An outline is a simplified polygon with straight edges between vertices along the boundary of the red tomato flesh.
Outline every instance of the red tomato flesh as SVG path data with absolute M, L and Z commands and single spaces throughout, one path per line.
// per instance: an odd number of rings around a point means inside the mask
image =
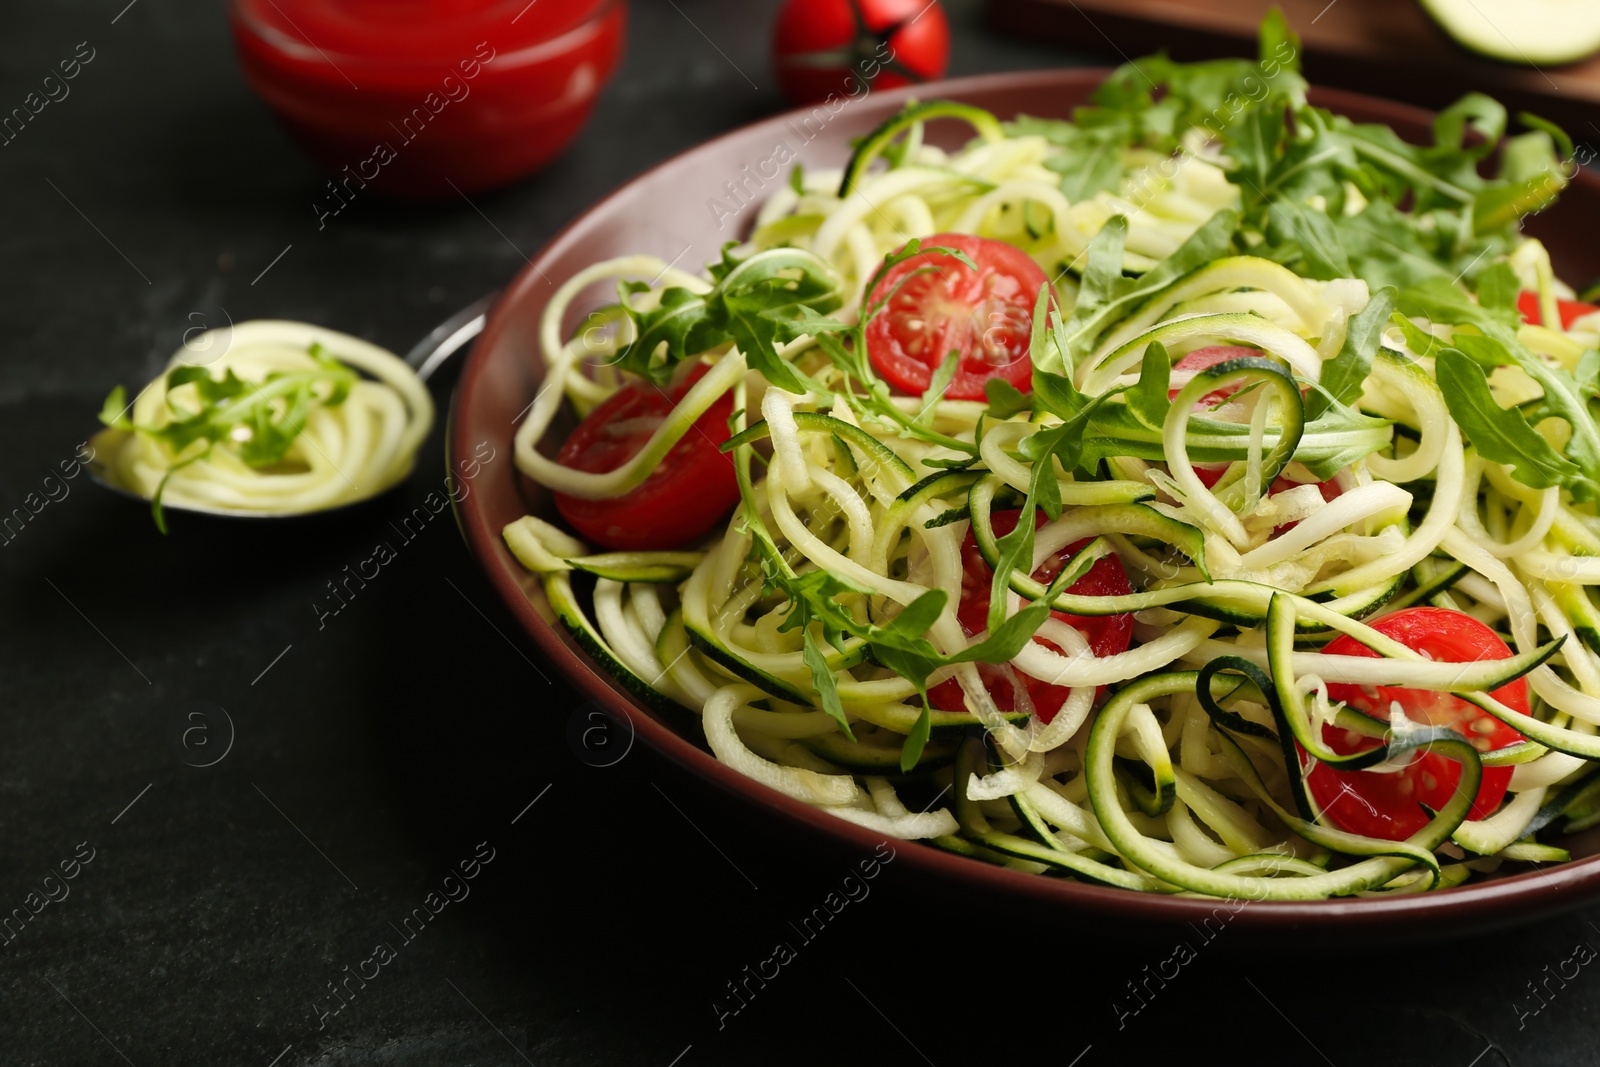
M 1557 302 L 1562 328 L 1567 330 L 1578 319 L 1600 310 L 1598 306 L 1580 302 L 1558 299 Z M 1525 322 L 1534 325 L 1542 325 L 1542 317 L 1537 293 L 1524 291 L 1519 294 L 1517 306 Z
M 869 305 L 889 294 L 887 305 L 869 321 L 865 333 L 869 358 L 876 371 L 898 391 L 920 397 L 927 389 L 934 373 L 952 350 L 960 352 L 957 370 L 944 395 L 955 400 L 984 400 L 984 384 L 992 377 L 1002 378 L 1023 392 L 1031 391 L 1032 365 L 1029 347 L 1033 311 L 1041 287 L 1048 285 L 1047 276 L 1025 252 L 1006 242 L 948 232 L 923 238 L 921 245 L 950 247 L 965 253 L 977 266 L 976 271 L 945 253 L 923 252 L 900 263 L 886 273 L 868 296 Z
M 1421 803 L 1437 811 L 1450 800 L 1460 776 L 1460 765 L 1443 755 L 1424 751 L 1400 772 L 1341 771 L 1319 763 L 1306 776 L 1306 785 L 1315 804 L 1337 828 L 1377 839 L 1405 840 L 1423 828 L 1430 820 Z M 1398 687 L 1329 684 L 1328 697 L 1388 722 L 1392 702 L 1397 702 L 1410 720 L 1448 727 L 1468 738 L 1479 752 L 1495 751 L 1523 740 L 1521 733 L 1485 712 L 1449 694 Z M 1395 612 L 1371 623 L 1373 628 L 1436 661 L 1461 663 L 1510 658 L 1511 650 L 1491 628 L 1464 613 L 1433 607 L 1414 607 Z M 1481 785 L 1467 818 L 1477 821 L 1494 813 L 1503 801 L 1514 768 L 1510 767 L 1483 768 Z M 1343 756 L 1377 747 L 1380 741 L 1330 725 L 1323 728 L 1323 742 Z M 1490 693 L 1498 701 L 1521 714 L 1529 714 L 1528 683 L 1520 678 Z M 1377 656 L 1353 638 L 1341 635 L 1324 648 L 1327 655 Z
M 718 449 L 729 437 L 728 419 L 732 412 L 733 395 L 730 391 L 710 406 L 640 485 L 618 498 L 590 500 L 554 493 L 556 507 L 568 523 L 590 542 L 615 550 L 674 549 L 694 542 L 718 525 L 740 497 L 732 458 Z M 679 386 L 667 392 L 647 382 L 633 382 L 618 390 L 586 417 L 559 451 L 556 462 L 580 471 L 600 473 L 616 470 L 640 452 L 689 389 L 708 369 L 701 365 Z
M 989 601 L 994 573 L 978 551 L 974 536 L 969 532 L 962 545 L 963 581 L 957 616 L 965 634 L 970 637 L 986 630 Z M 1128 650 L 1133 632 L 1132 614 L 1084 617 L 1053 611 L 1053 616 L 1081 632 L 1095 655 L 1104 657 Z M 1113 555 L 1099 558 L 1067 592 L 1087 596 L 1124 596 L 1133 592 L 1120 560 Z M 1040 680 L 1011 668 L 1029 696 L 1037 717 L 1046 724 L 1053 720 L 1070 693 L 1070 689 Z M 1012 682 L 997 665 L 979 663 L 978 669 L 992 698 L 1002 711 L 1015 711 L 1017 700 Z M 929 689 L 929 702 L 935 708 L 956 712 L 968 710 L 958 681 L 952 677 Z M 1032 575 L 1038 582 L 1049 583 L 1088 539 L 1067 546 L 1047 559 Z M 990 516 L 996 537 L 1002 537 L 1014 530 L 1021 511 L 997 511 Z M 1035 637 L 1036 642 L 1060 652 L 1054 643 Z M 1043 512 L 1036 513 L 1036 523 L 1044 522 Z

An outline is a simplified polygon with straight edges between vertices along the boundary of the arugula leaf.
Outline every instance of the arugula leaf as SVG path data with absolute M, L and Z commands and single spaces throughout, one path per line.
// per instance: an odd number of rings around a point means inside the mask
M 1035 329 L 1031 351 L 1035 367 L 1033 379 L 1035 409 L 1048 412 L 1063 420 L 1059 425 L 1030 434 L 1019 443 L 1019 452 L 1031 463 L 1029 487 L 1016 527 L 996 541 L 999 553 L 994 570 L 987 623 L 989 629 L 996 632 L 1005 621 L 1010 575 L 1032 559 L 1036 512 L 1041 509 L 1051 521 L 1061 515 L 1062 503 L 1055 473 L 1055 460 L 1069 473 L 1080 465 L 1084 447 L 1084 434 L 1098 409 L 1127 390 L 1125 386 L 1093 397 L 1081 393 L 1067 377 L 1041 369 L 1053 353 L 1058 359 L 1064 328 L 1058 315 L 1051 315 L 1051 330 Z
M 1360 277 L 1375 285 L 1409 286 L 1430 277 L 1468 278 L 1513 248 L 1520 219 L 1547 206 L 1567 184 L 1572 142 L 1561 130 L 1531 115 L 1518 116 L 1528 132 L 1508 137 L 1505 108 L 1482 94 L 1469 94 L 1436 117 L 1431 145 L 1409 145 L 1384 124 L 1361 124 L 1308 104 L 1298 62 L 1300 48 L 1280 12 L 1273 10 L 1260 25 L 1259 61 L 1228 60 L 1183 64 L 1160 55 L 1133 60 L 1114 71 L 1068 122 L 1022 118 L 1007 127 L 1014 134 L 1039 134 L 1057 148 L 1045 165 L 1062 174 L 1062 191 L 1073 203 L 1108 192 L 1128 195 L 1129 171 L 1150 153 L 1182 155 L 1200 134 L 1229 161 L 1228 177 L 1241 191 L 1240 247 L 1279 262 L 1308 278 Z M 1070 367 L 1086 318 L 1115 299 L 1101 287 L 1073 327 L 1074 344 L 1064 352 Z
M 1431 357 L 1444 344 L 1436 336 L 1418 326 L 1409 318 L 1399 311 L 1391 315 L 1390 322 L 1401 330 L 1405 340 L 1406 347 L 1415 355 L 1421 357 Z M 1498 360 L 1490 365 L 1496 365 Z
M 837 648 L 846 634 L 865 641 L 872 659 L 916 684 L 924 704 L 922 715 L 902 748 L 902 766 L 908 769 L 917 762 L 932 726 L 926 694 L 928 676 L 941 667 L 968 662 L 1002 663 L 1014 657 L 1050 612 L 1043 604 L 1037 610 L 1025 609 L 996 627 L 985 640 L 945 656 L 925 636 L 944 610 L 948 599 L 943 590 L 928 590 L 883 624 L 857 619 L 852 603 L 871 591 L 827 570 L 818 569 L 797 575 L 788 567 L 766 527 L 757 519 L 746 524 L 768 584 L 787 595 L 790 607 L 779 631 L 803 630 L 803 658 L 811 674 L 822 709 L 838 722 L 845 735 L 853 739 L 837 688 L 837 677 L 828 667 L 822 648 L 812 631 L 813 624 L 820 625 L 824 637 Z
M 1532 488 L 1543 489 L 1568 483 L 1581 473 L 1578 466 L 1558 453 L 1550 443 L 1530 426 L 1520 411 L 1501 407 L 1492 396 L 1484 369 L 1458 350 L 1446 348 L 1436 357 L 1436 375 L 1452 417 L 1461 428 L 1464 436 L 1481 455 L 1492 462 L 1513 465 L 1517 479 Z
M 952 349 L 932 374 L 927 388 L 922 395 L 922 404 L 912 422 L 914 426 L 921 428 L 931 427 L 937 411 L 937 405 L 956 373 L 959 365 L 960 349 Z
M 1485 309 L 1510 312 L 1515 310 L 1521 289 L 1521 285 L 1509 263 L 1497 262 L 1478 275 L 1476 291 L 1479 305 Z
M 1449 347 L 1423 333 L 1402 314 L 1394 316 L 1413 347 L 1431 341 L 1440 360 L 1449 349 L 1485 371 L 1501 365 L 1517 366 L 1541 387 L 1542 398 L 1520 411 L 1495 415 L 1484 406 L 1471 383 L 1463 385 L 1464 374 L 1458 362 L 1451 370 L 1453 388 L 1472 390 L 1455 398 L 1463 407 L 1463 417 L 1458 417 L 1469 443 L 1479 445 L 1478 436 L 1492 431 L 1496 439 L 1481 454 L 1509 457 L 1494 461 L 1514 464 L 1514 476 L 1535 488 L 1547 488 L 1553 477 L 1580 503 L 1600 502 L 1600 429 L 1589 407 L 1593 385 L 1548 362 L 1524 346 L 1517 336 L 1518 321 L 1514 308 L 1479 306 L 1453 286 L 1433 284 L 1400 294 L 1399 305 L 1402 311 L 1429 316 L 1429 320 L 1456 327 Z M 1563 464 L 1551 464 L 1549 454 L 1527 439 L 1518 423 L 1531 428 L 1552 417 L 1568 424 Z M 1473 411 L 1499 419 L 1492 426 L 1480 425 L 1489 419 L 1480 416 L 1469 426 Z M 1452 389 L 1446 388 L 1447 403 Z
M 1170 393 L 1171 358 L 1164 346 L 1157 341 L 1146 346 L 1138 382 L 1124 394 L 1128 410 L 1139 421 L 1154 430 L 1161 430 L 1171 406 Z
M 1456 268 L 1453 237 L 1444 248 L 1437 234 L 1429 234 L 1417 228 L 1412 219 L 1386 200 L 1374 200 L 1354 216 L 1335 216 L 1332 221 L 1351 263 L 1352 272 L 1374 286 L 1406 287 L 1431 277 L 1454 278 L 1468 263 Z M 1478 247 L 1472 255 L 1489 251 Z
M 986 625 L 991 632 L 1003 625 L 1007 615 L 1010 575 L 1019 569 L 1031 571 L 1038 499 L 1036 490 L 1043 479 L 1036 472 L 1041 470 L 1050 471 L 1052 465 L 1048 455 L 1034 465 L 1028 493 L 1013 529 L 996 540 L 998 555 L 991 584 L 990 601 Z
M 1395 306 L 1396 292 L 1392 287 L 1385 287 L 1370 295 L 1367 306 L 1347 321 L 1344 341 L 1338 354 L 1323 365 L 1320 377 L 1321 388 L 1307 399 L 1306 414 L 1307 420 L 1315 420 L 1328 409 L 1330 399 L 1343 404 L 1353 404 L 1359 399 L 1386 325 Z
M 1036 368 L 1059 374 L 1070 373 L 1080 352 L 1087 352 L 1093 341 L 1112 320 L 1112 304 L 1123 281 L 1122 265 L 1129 220 L 1119 214 L 1108 220 L 1091 240 L 1085 254 L 1085 266 L 1076 300 L 1064 327 L 1065 335 L 1053 349 L 1043 352 L 1039 350 L 1038 335 L 1045 325 L 1035 316 L 1032 358 Z
M 993 418 L 1001 420 L 1007 419 L 1021 412 L 1031 410 L 1033 405 L 1032 397 L 1023 393 L 1008 381 L 999 377 L 991 377 L 985 383 L 985 394 L 988 401 L 988 414 Z
M 1231 58 L 1195 63 L 1176 63 L 1164 55 L 1148 56 L 1118 68 L 1095 90 L 1089 105 L 1075 109 L 1070 122 L 1021 117 L 1007 127 L 1015 135 L 1040 134 L 1058 148 L 1045 165 L 1062 174 L 1061 191 L 1072 202 L 1084 200 L 1103 192 L 1120 193 L 1127 175 L 1131 148 L 1166 154 L 1179 150 L 1188 131 L 1202 129 L 1214 135 L 1237 121 L 1241 113 L 1268 114 L 1302 104 L 1306 86 L 1298 71 L 1299 46 L 1280 13 L 1272 12 L 1261 25 L 1260 62 Z
M 1600 350 L 1588 349 L 1580 359 L 1574 370 L 1575 383 L 1582 394 L 1590 399 L 1600 398 Z
M 125 413 L 126 390 L 120 385 L 111 391 L 101 409 L 100 420 L 110 427 L 136 432 L 165 445 L 174 457 L 152 496 L 152 515 L 162 533 L 167 532 L 161 499 L 174 472 L 204 457 L 219 445 L 232 449 L 249 467 L 264 468 L 282 461 L 304 428 L 313 408 L 340 405 L 359 378 L 356 372 L 333 357 L 318 343 L 307 348 L 315 368 L 302 371 L 274 371 L 259 381 L 240 379 L 229 366 L 216 378 L 208 368 L 188 365 L 176 366 L 164 377 L 166 422 L 148 426 L 134 425 Z M 188 386 L 200 406 L 190 411 L 178 394 Z
M 824 655 L 808 626 L 803 634 L 803 660 L 809 669 L 814 688 L 820 699 L 823 710 L 836 721 L 845 737 L 854 743 L 855 739 L 838 693 L 836 676 L 827 663 Z
M 931 734 L 931 710 L 926 691 L 925 679 L 919 687 L 919 695 L 922 705 L 922 709 L 917 719 L 902 745 L 900 764 L 902 773 L 909 773 L 921 758 Z
M 874 656 L 880 663 L 916 684 L 924 708 L 903 746 L 901 756 L 901 769 L 907 773 L 918 761 L 931 733 L 931 709 L 927 697 L 927 678 L 939 667 L 970 662 L 1004 663 L 1015 657 L 1049 616 L 1051 611 L 1046 604 L 1031 604 L 1007 619 L 984 640 L 959 652 L 943 657 L 902 648 L 874 646 Z
M 1503 105 L 1484 94 L 1473 92 L 1466 95 L 1436 116 L 1433 126 L 1436 146 L 1462 151 L 1475 160 L 1485 158 L 1505 134 L 1507 123 L 1507 112 Z M 1476 138 L 1476 143 L 1469 142 L 1467 135 L 1469 129 Z
M 619 305 L 635 327 L 635 339 L 618 355 L 617 366 L 663 385 L 679 363 L 730 341 L 737 345 L 751 367 L 779 387 L 798 394 L 809 391 L 793 367 L 779 356 L 776 347 L 806 333 L 807 317 L 832 311 L 843 303 L 842 282 L 830 266 L 807 251 L 786 247 L 767 249 L 740 260 L 733 255 L 734 242 L 724 247 L 720 263 L 710 265 L 713 287 L 703 294 L 681 287 L 664 289 L 656 307 L 646 310 L 635 309 L 631 297 L 650 288 L 645 282 L 619 282 Z
M 1481 231 L 1516 226 L 1524 216 L 1539 212 L 1553 203 L 1569 183 L 1567 173 L 1559 161 L 1573 158 L 1573 145 L 1569 136 L 1558 127 L 1534 116 L 1522 113 L 1518 118 L 1531 128 L 1529 132 L 1503 141 L 1501 149 L 1500 181 L 1480 195 L 1474 205 L 1474 225 Z
M 1556 418 L 1568 423 L 1570 435 L 1564 447 L 1565 455 L 1578 466 L 1579 474 L 1565 479 L 1565 485 L 1579 503 L 1600 502 L 1600 430 L 1588 406 L 1588 398 L 1584 389 L 1571 374 L 1548 364 L 1520 344 L 1512 332 L 1496 325 L 1491 334 L 1500 333 L 1495 339 L 1502 342 L 1520 367 L 1542 387 L 1544 394 L 1530 421 L 1536 424 L 1544 418 Z
M 1497 324 L 1516 329 L 1522 321 L 1514 302 L 1486 306 L 1474 301 L 1464 289 L 1446 279 L 1432 278 L 1398 292 L 1396 303 L 1398 311 L 1405 316 L 1425 318 L 1432 322 L 1454 325 L 1469 324 L 1474 325 Z
M 1331 219 L 1324 213 L 1290 199 L 1279 199 L 1269 205 L 1267 237 L 1279 247 L 1273 251 L 1280 255 L 1285 248 L 1299 252 L 1298 268 L 1305 277 L 1321 280 L 1328 280 L 1352 277 L 1352 269 L 1337 228 Z

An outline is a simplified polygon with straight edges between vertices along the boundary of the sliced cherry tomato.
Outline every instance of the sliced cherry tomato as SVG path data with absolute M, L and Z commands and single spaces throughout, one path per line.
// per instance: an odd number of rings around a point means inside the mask
M 969 532 L 962 546 L 963 582 L 956 616 L 968 637 L 986 630 L 989 602 L 994 573 L 978 550 L 974 536 Z M 1103 657 L 1127 651 L 1133 634 L 1132 614 L 1084 617 L 1053 611 L 1052 616 L 1072 626 L 1083 634 L 1094 654 Z M 1100 558 L 1067 591 L 1077 596 L 1122 596 L 1131 593 L 1131 586 L 1120 560 L 1113 555 Z M 1070 694 L 1070 689 L 1039 680 L 1012 668 L 1011 673 L 1024 687 L 1040 721 L 1050 723 Z M 1003 712 L 1016 709 L 1015 687 L 1007 672 L 995 665 L 979 664 L 978 669 L 992 698 Z M 952 677 L 929 689 L 930 705 L 948 711 L 966 711 L 965 698 L 958 681 Z M 1043 584 L 1052 580 L 1076 552 L 1088 543 L 1087 539 L 1067 546 L 1050 557 L 1032 575 Z M 992 512 L 991 521 L 997 538 L 1010 533 L 1015 527 L 1021 511 Z M 1038 642 L 1059 652 L 1059 647 L 1038 637 Z M 1044 515 L 1039 511 L 1035 521 L 1042 523 Z
M 773 54 L 780 86 L 795 103 L 858 98 L 870 88 L 890 88 L 943 77 L 950 54 L 950 31 L 946 16 L 936 0 L 789 0 L 779 12 L 774 31 Z
M 1590 314 L 1600 311 L 1600 307 L 1581 302 L 1557 299 L 1562 328 L 1567 330 L 1578 319 Z M 1519 295 L 1517 305 L 1525 323 L 1536 325 L 1542 324 L 1542 316 L 1537 293 L 1523 290 Z
M 1427 752 L 1416 755 L 1408 766 L 1399 772 L 1341 771 L 1318 763 L 1305 778 L 1312 799 L 1336 827 L 1377 839 L 1404 840 L 1423 828 L 1430 818 L 1420 805 L 1439 810 L 1450 800 L 1460 775 L 1460 765 L 1442 754 Z M 1449 727 L 1468 738 L 1481 753 L 1504 748 L 1524 739 L 1519 732 L 1485 712 L 1447 693 L 1398 687 L 1329 684 L 1328 697 L 1388 722 L 1392 702 L 1397 702 L 1410 720 Z M 1418 606 L 1398 611 L 1370 623 L 1373 628 L 1438 662 L 1464 662 L 1511 658 L 1511 650 L 1492 629 L 1470 616 L 1452 610 Z M 1467 818 L 1477 820 L 1494 813 L 1504 798 L 1514 768 L 1496 767 L 1483 769 L 1481 785 Z M 1379 740 L 1329 725 L 1324 727 L 1323 741 L 1344 756 L 1376 747 Z M 1520 678 L 1490 693 L 1498 701 L 1521 714 L 1529 714 L 1528 683 Z M 1377 656 L 1353 638 L 1341 635 L 1324 648 L 1328 655 Z
M 869 304 L 889 294 L 887 304 L 866 326 L 866 342 L 872 366 L 893 388 L 918 397 L 928 389 L 933 373 L 953 350 L 960 353 L 956 372 L 944 395 L 951 400 L 984 400 L 986 381 L 997 376 L 1024 392 L 1031 391 L 1032 367 L 1029 347 L 1033 311 L 1041 288 L 1049 283 L 1045 274 L 1024 251 L 1005 242 L 968 235 L 944 233 L 923 238 L 921 245 L 950 247 L 966 254 L 977 267 L 976 271 L 945 253 L 923 252 L 896 265 L 873 287 Z
M 732 459 L 718 448 L 728 437 L 734 396 L 730 392 L 716 401 L 666 455 L 643 483 L 619 498 L 588 500 L 557 493 L 554 500 L 562 516 L 587 540 L 614 550 L 669 549 L 693 542 L 719 524 L 740 497 Z M 590 413 L 561 448 L 556 461 L 580 471 L 600 473 L 618 469 L 641 450 L 695 381 L 706 373 L 703 365 L 675 388 L 666 392 L 645 381 L 624 386 Z

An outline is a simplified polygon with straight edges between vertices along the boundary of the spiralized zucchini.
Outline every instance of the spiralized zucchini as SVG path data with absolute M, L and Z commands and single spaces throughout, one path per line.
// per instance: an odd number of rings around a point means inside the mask
M 967 148 L 949 153 L 923 143 L 918 121 L 888 166 L 808 172 L 767 202 L 738 258 L 781 247 L 806 251 L 841 280 L 841 320 L 854 323 L 882 261 L 909 240 L 948 230 L 1013 242 L 1055 279 L 1053 313 L 1041 299 L 1033 327 L 1034 405 L 1009 413 L 980 402 L 936 400 L 926 420 L 921 397 L 875 403 L 825 328 L 779 340 L 777 355 L 806 375 L 801 393 L 778 387 L 731 341 L 691 355 L 711 367 L 634 461 L 604 476 L 562 468 L 538 450 L 564 398 L 585 413 L 627 379 L 616 366 L 672 287 L 704 295 L 716 284 L 643 255 L 597 264 L 565 284 L 547 309 L 542 332 L 546 385 L 516 437 L 519 469 L 552 489 L 591 500 L 635 488 L 719 395 L 736 391 L 733 452 L 744 497 L 725 529 L 692 552 L 603 554 L 534 516 L 508 525 L 504 537 L 585 647 L 645 699 L 699 713 L 714 756 L 771 788 L 863 825 L 1011 867 L 1141 890 L 1287 900 L 1428 890 L 1525 858 L 1565 855 L 1533 840 L 1537 830 L 1600 817 L 1590 784 L 1600 756 L 1600 524 L 1593 505 L 1554 483 L 1538 489 L 1465 435 L 1435 377 L 1443 345 L 1473 346 L 1478 330 L 1416 313 L 1391 321 L 1396 296 L 1359 278 L 1312 279 L 1230 242 L 1241 199 L 1216 145 L 1197 137 L 1160 188 L 1067 201 L 1043 136 L 1004 131 L 990 117 Z M 1016 711 L 997 708 L 976 663 L 954 660 L 989 635 L 966 636 L 956 618 L 968 530 L 992 567 L 1012 548 L 992 530 L 991 514 L 1027 502 L 1049 512 L 1025 556 L 1002 568 L 998 619 L 1012 619 L 1040 599 L 1073 616 L 1134 613 L 1130 650 L 1098 658 L 1075 628 L 1050 618 L 996 671 L 1070 689 L 1052 723 L 1033 715 L 1020 682 Z M 1457 793 L 1408 841 L 1373 840 L 1335 828 L 1309 807 L 1302 779 L 1312 761 L 1401 767 L 1423 748 L 1461 764 Z M 1518 728 L 1529 740 L 1495 752 L 1398 712 L 1386 723 L 1328 701 L 1329 683 L 1451 692 Z M 1461 610 L 1507 636 L 1512 659 L 1436 664 L 1361 621 L 1416 603 Z M 944 599 L 925 636 L 945 659 L 923 680 L 886 666 L 870 627 L 887 627 L 933 591 Z M 1134 582 L 1128 597 L 1078 597 L 1030 577 L 1052 555 L 1088 539 L 1069 572 L 1114 552 Z M 1526 325 L 1511 340 L 1568 369 L 1595 357 L 1593 332 Z M 857 630 L 790 622 L 805 576 L 829 575 Z M 1491 819 L 1466 820 L 1484 766 L 1515 766 L 1505 804 Z M 1063 463 L 1040 443 L 1098 404 L 1081 463 Z M 1502 260 L 1537 293 L 1562 292 L 1535 241 Z M 565 336 L 594 282 L 648 280 Z M 1181 376 L 1172 369 L 1185 353 L 1217 343 L 1248 346 L 1252 355 Z M 1321 743 L 1326 723 L 1383 739 L 1354 763 Z M 1503 407 L 1542 395 L 1529 374 L 1503 367 L 1489 382 Z M 1525 675 L 1536 700 L 1523 716 L 1488 694 Z M 954 677 L 966 708 L 926 710 L 921 691 Z M 1329 655 L 1319 650 L 1336 634 L 1351 635 L 1377 656 Z M 1127 149 L 1122 162 L 1130 189 L 1150 154 Z M 1194 258 L 1220 232 L 1226 253 Z M 1229 465 L 1218 482 L 1195 469 Z
M 381 493 L 407 476 L 435 417 L 431 396 L 413 370 L 391 352 L 358 338 L 307 323 L 263 320 L 241 323 L 205 334 L 173 356 L 163 374 L 141 391 L 128 414 L 110 421 L 125 428 L 102 435 L 112 447 L 105 460 L 114 483 L 165 504 L 248 513 L 297 514 L 335 507 Z M 162 433 L 188 414 L 205 411 L 222 420 L 229 403 L 241 408 L 241 416 L 220 442 L 199 438 L 179 445 Z M 263 399 L 260 392 L 241 389 L 241 398 L 208 401 L 196 392 L 205 383 L 186 382 L 169 391 L 169 375 L 183 369 L 217 382 L 230 375 L 250 386 L 266 388 L 270 376 L 284 386 L 281 396 Z M 268 432 L 293 438 L 270 463 L 252 462 L 247 448 L 253 437 Z M 220 345 L 222 354 L 200 368 L 192 365 L 193 354 Z

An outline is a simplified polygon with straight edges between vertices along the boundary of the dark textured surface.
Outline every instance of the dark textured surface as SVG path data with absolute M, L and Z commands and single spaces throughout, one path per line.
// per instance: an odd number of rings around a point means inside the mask
M 570 738 L 590 726 L 571 694 L 527 659 L 444 515 L 403 546 L 389 526 L 443 478 L 438 432 L 404 492 L 344 514 L 284 525 L 182 520 L 162 539 L 141 509 L 75 478 L 0 553 L 0 913 L 41 903 L 46 873 L 77 854 L 94 856 L 0 951 L 0 1064 L 612 1064 L 911 1063 L 1046 1057 L 1062 1067 L 1180 1057 L 1189 1062 L 1283 1063 L 1574 1064 L 1594 1061 L 1600 977 L 1573 949 L 1600 936 L 1580 914 L 1449 950 L 1351 946 L 1362 958 L 1335 964 L 1280 946 L 1237 959 L 1225 932 L 1179 967 L 1172 946 L 1084 949 L 1081 921 L 949 905 L 890 865 L 809 944 L 792 930 L 859 862 L 749 823 L 643 750 L 605 768 L 581 761 Z M 85 39 L 95 60 L 0 156 L 4 297 L 0 304 L 0 511 L 21 505 L 85 437 L 107 388 L 148 379 L 196 322 L 276 316 L 316 320 L 402 350 L 449 312 L 502 283 L 565 221 L 614 185 L 682 148 L 780 107 L 764 54 L 771 4 L 636 2 L 625 65 L 575 149 L 549 171 L 501 194 L 418 210 L 360 200 L 318 233 L 311 205 L 320 181 L 238 79 L 219 4 L 165 0 L 115 1 L 13 5 L 0 38 L 0 107 L 14 106 Z M 955 74 L 1050 65 L 1073 57 L 986 33 L 974 3 L 956 3 Z M 313 604 L 382 538 L 399 556 L 320 630 Z M 411 941 L 397 929 L 462 859 L 494 856 Z M 767 960 L 780 940 L 796 954 L 733 1015 L 725 984 Z M 217 706 L 232 720 L 232 749 L 211 767 L 173 744 L 173 730 L 201 721 L 219 754 L 229 733 Z M 382 941 L 395 953 L 337 1014 L 329 985 L 362 967 Z M 1128 995 L 1128 980 L 1146 982 L 1145 1007 Z

